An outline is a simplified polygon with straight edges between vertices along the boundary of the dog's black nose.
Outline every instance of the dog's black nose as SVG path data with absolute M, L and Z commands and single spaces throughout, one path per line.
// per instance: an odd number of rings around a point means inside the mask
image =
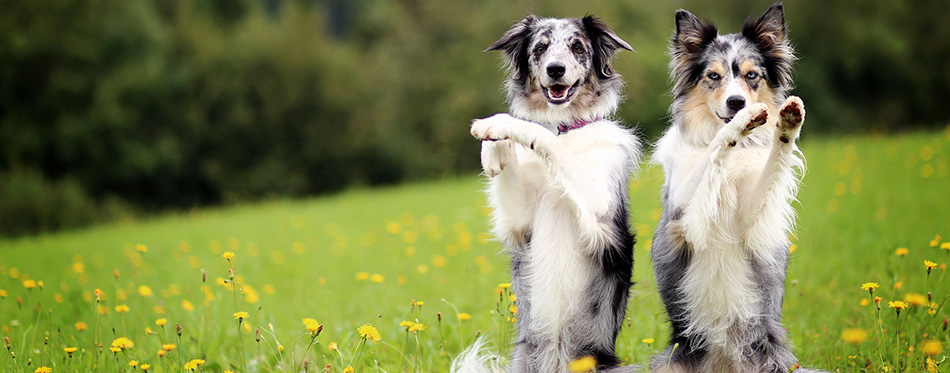
M 733 111 L 738 111 L 745 107 L 745 98 L 738 96 L 732 96 L 728 98 L 726 103 L 728 108 Z
M 558 79 L 564 75 L 566 68 L 564 64 L 557 62 L 553 62 L 547 66 L 546 71 L 549 76 L 554 79 Z

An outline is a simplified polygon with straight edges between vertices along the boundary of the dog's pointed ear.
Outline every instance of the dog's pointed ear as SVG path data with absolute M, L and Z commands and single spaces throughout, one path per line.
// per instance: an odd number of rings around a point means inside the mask
M 498 40 L 489 46 L 485 51 L 505 50 L 508 54 L 512 54 L 513 50 L 520 46 L 522 46 L 532 26 L 540 20 L 536 15 L 529 15 L 514 25 Z
M 599 18 L 592 15 L 587 15 L 581 21 L 584 30 L 591 41 L 592 53 L 593 56 L 592 61 L 595 67 L 598 78 L 605 79 L 612 77 L 614 72 L 610 64 L 617 50 L 621 48 L 632 51 L 635 51 L 627 42 L 622 39 Z
M 528 70 L 528 62 L 527 45 L 529 41 L 530 33 L 540 18 L 534 15 L 529 15 L 514 25 L 498 40 L 489 46 L 485 51 L 503 50 L 505 53 L 505 59 L 508 66 L 509 73 L 513 79 L 523 83 L 526 76 L 525 72 Z
M 700 52 L 710 42 L 715 39 L 718 34 L 717 28 L 710 22 L 701 20 L 691 13 L 683 9 L 676 11 L 675 18 L 675 33 L 672 41 L 672 45 L 674 52 L 691 54 Z
M 775 87 L 790 88 L 792 79 L 791 74 L 792 63 L 796 58 L 792 47 L 787 36 L 787 27 L 784 16 L 783 6 L 775 3 L 762 16 L 754 20 L 747 20 L 742 29 L 742 36 L 758 47 L 763 56 L 766 69 L 765 77 L 770 86 Z
M 765 49 L 787 42 L 787 27 L 785 21 L 783 7 L 781 4 L 775 4 L 770 7 L 762 16 L 755 20 L 747 20 L 742 30 L 743 36 L 752 41 L 757 43 L 759 47 Z

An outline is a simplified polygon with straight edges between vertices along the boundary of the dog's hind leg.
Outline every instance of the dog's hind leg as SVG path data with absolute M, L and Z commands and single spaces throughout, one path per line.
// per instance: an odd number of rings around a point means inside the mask
M 791 96 L 780 109 L 774 141 L 764 168 L 753 190 L 753 197 L 745 200 L 747 204 L 742 210 L 743 224 L 748 228 L 745 238 L 747 247 L 769 249 L 783 244 L 787 246 L 787 234 L 794 224 L 794 210 L 790 202 L 795 199 L 798 187 L 796 169 L 804 170 L 804 162 L 796 145 L 805 116 L 804 105 L 798 97 Z

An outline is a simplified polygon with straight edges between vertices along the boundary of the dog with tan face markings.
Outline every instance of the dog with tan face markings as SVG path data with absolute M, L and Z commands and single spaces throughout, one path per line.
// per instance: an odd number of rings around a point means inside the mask
M 773 5 L 760 18 L 747 21 L 740 33 L 720 35 L 714 25 L 680 9 L 675 16 L 676 27 L 670 50 L 674 100 L 671 107 L 672 124 L 656 145 L 652 160 L 663 167 L 666 179 L 663 188 L 663 213 L 655 234 L 651 252 L 658 289 L 667 310 L 672 329 L 670 345 L 653 363 L 653 372 L 787 372 L 797 365 L 781 323 L 786 268 L 789 257 L 789 234 L 795 223 L 795 212 L 790 203 L 795 200 L 804 161 L 796 143 L 806 114 L 801 98 L 785 96 L 791 85 L 791 68 L 795 57 L 789 41 L 782 5 Z

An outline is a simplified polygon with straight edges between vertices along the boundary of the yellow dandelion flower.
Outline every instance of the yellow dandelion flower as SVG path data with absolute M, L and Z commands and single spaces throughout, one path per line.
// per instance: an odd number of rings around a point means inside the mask
M 109 347 L 110 351 L 114 353 L 117 353 L 122 351 L 122 349 L 117 347 Z
M 222 256 L 223 258 L 229 260 L 233 258 L 234 258 L 235 254 L 233 252 L 227 251 L 222 254 Z
M 869 292 L 872 296 L 874 291 L 875 290 L 881 286 L 878 283 L 874 282 L 870 282 L 862 284 L 861 289 L 869 291 Z
M 51 373 L 53 372 L 52 368 L 44 366 L 40 366 L 34 370 L 34 373 Z
M 81 321 L 75 323 L 74 326 L 77 330 L 78 331 L 83 331 L 87 329 L 88 327 L 86 323 Z
M 175 344 L 162 344 L 162 349 L 165 351 L 169 352 L 175 349 L 178 346 Z
M 285 348 L 282 344 L 278 344 L 278 349 L 279 351 L 283 351 Z
M 518 309 L 516 305 L 512 305 L 509 307 L 509 311 L 513 314 L 516 315 L 518 313 Z
M 407 331 L 409 328 L 413 326 L 414 322 L 406 320 L 405 320 L 401 322 L 400 321 L 399 326 L 404 327 L 405 327 Z
M 866 306 L 871 302 L 868 299 L 864 298 L 863 298 L 859 301 L 859 305 L 862 306 Z
M 329 351 L 336 351 L 338 348 L 338 343 L 335 341 L 333 341 L 329 343 L 327 347 Z
M 151 335 L 153 332 L 151 328 L 150 327 L 146 327 L 145 329 L 145 333 L 148 335 Z
M 458 313 L 457 316 L 459 320 L 469 320 L 473 317 L 470 314 L 466 313 Z
M 356 279 L 360 281 L 364 281 L 369 279 L 370 278 L 370 274 L 366 272 L 358 272 L 355 276 Z
M 195 370 L 201 365 L 205 363 L 205 360 L 201 359 L 194 359 L 185 364 L 185 369 Z
M 160 318 L 156 320 L 155 323 L 158 326 L 162 326 L 166 325 L 168 321 L 167 318 Z
M 946 250 L 950 250 L 950 242 L 943 242 L 940 246 L 940 248 Z
M 34 288 L 37 286 L 37 282 L 36 281 L 31 279 L 26 279 L 28 280 L 23 280 L 22 283 L 25 288 L 30 289 Z
M 648 344 L 652 344 L 656 341 L 652 338 L 645 338 L 647 339 L 643 339 L 642 342 Z
M 125 313 L 130 311 L 130 308 L 126 305 L 119 305 L 115 307 L 115 311 L 121 313 Z
M 194 310 L 194 306 L 191 302 L 187 300 L 183 300 L 181 304 L 183 309 L 187 311 L 192 311 Z
M 78 349 L 77 347 L 67 347 L 63 349 L 66 353 L 71 354 L 79 350 Z
M 938 304 L 934 302 L 935 303 L 930 303 L 928 306 L 928 314 L 931 315 L 935 315 L 937 310 L 939 307 L 939 305 Z
M 355 372 L 355 368 L 354 368 L 351 366 L 347 366 L 343 371 L 343 373 L 351 373 Z
M 162 350 L 158 350 L 157 353 L 158 357 L 164 357 L 166 355 L 166 351 Z
M 927 340 L 922 343 L 920 350 L 924 353 L 928 355 L 933 356 L 940 354 L 943 350 L 943 346 L 941 341 L 937 340 Z
M 0 289 L 0 298 L 4 298 L 8 296 L 8 292 L 6 290 Z
M 937 267 L 937 263 L 927 260 L 925 260 L 924 263 L 924 267 L 929 271 Z
M 907 256 L 909 253 L 909 249 L 905 247 L 901 247 L 903 248 L 897 248 L 895 251 L 895 255 L 900 256 Z
M 901 310 L 904 309 L 908 308 L 909 304 L 903 301 L 890 301 L 889 300 L 888 305 L 890 308 L 894 308 L 898 315 L 899 315 Z
M 111 344 L 112 347 L 123 349 L 128 349 L 134 347 L 134 343 L 126 337 L 119 337 L 114 340 Z
M 138 291 L 140 295 L 144 297 L 148 297 L 153 295 L 153 292 L 151 288 L 147 286 L 143 285 L 138 287 Z
M 376 283 L 381 283 L 385 282 L 385 277 L 379 274 L 374 274 L 370 276 L 370 281 Z
M 130 365 L 128 366 L 134 367 L 138 366 L 139 362 L 138 360 L 133 360 L 128 363 Z
M 893 288 L 896 289 L 901 289 L 903 285 L 903 281 L 898 281 L 894 283 Z
M 920 306 L 928 304 L 927 296 L 917 293 L 909 293 L 904 296 L 904 301 L 911 305 L 916 306 Z
M 139 367 L 144 371 L 148 371 L 149 368 L 150 370 L 151 365 L 149 364 L 143 364 Z
M 247 312 L 243 311 L 240 311 L 233 314 L 235 320 L 240 320 L 238 321 L 245 319 L 249 317 L 249 315 Z
M 303 323 L 306 329 L 310 334 L 314 336 L 319 335 L 323 328 L 323 325 L 319 324 L 316 319 L 310 318 L 303 319 Z
M 417 303 L 416 301 L 417 306 L 421 307 L 426 303 L 422 301 L 418 301 Z
M 517 300 L 517 296 L 515 294 L 511 294 L 510 296 L 509 294 L 509 300 L 512 302 L 516 302 Z
M 859 328 L 850 328 L 842 330 L 841 339 L 847 342 L 855 345 L 859 345 L 867 339 L 869 335 L 867 331 L 863 329 Z
M 572 372 L 578 373 L 589 372 L 594 370 L 597 366 L 597 361 L 594 357 L 590 356 L 586 356 L 579 358 L 572 361 L 568 364 L 568 370 Z
M 936 373 L 938 372 L 937 368 L 937 364 L 929 357 L 927 357 L 926 360 L 926 368 L 928 373 Z
M 374 341 L 381 341 L 381 336 L 379 332 L 376 328 L 369 324 L 365 324 L 357 329 L 358 334 L 363 338 L 368 340 L 371 339 Z
M 409 332 L 417 333 L 417 332 L 425 330 L 425 328 L 424 324 L 418 323 L 413 323 L 408 329 Z
M 512 286 L 511 283 L 503 283 L 498 285 L 499 288 L 506 289 L 510 288 Z

